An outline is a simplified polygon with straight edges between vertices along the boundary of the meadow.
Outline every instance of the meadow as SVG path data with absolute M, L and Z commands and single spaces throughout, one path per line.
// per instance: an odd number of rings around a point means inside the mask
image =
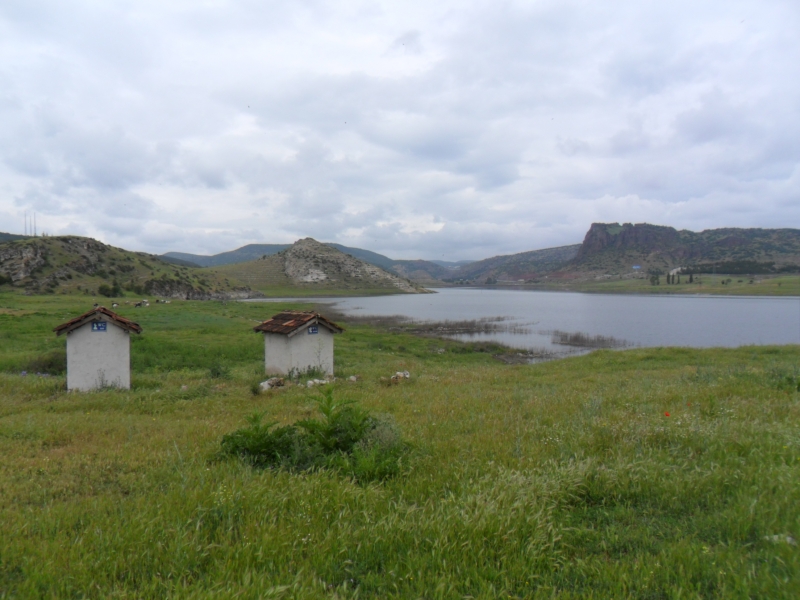
M 607 278 L 550 284 L 540 284 L 532 286 L 523 286 L 540 289 L 605 293 L 664 294 L 689 294 L 739 296 L 800 296 L 800 275 L 755 275 L 704 274 L 695 276 L 694 282 L 689 283 L 686 275 L 681 276 L 681 283 L 666 284 L 666 276 L 662 276 L 660 285 L 652 285 L 646 278 L 620 279 Z
M 599 350 L 584 356 L 530 365 L 505 364 L 492 356 L 498 348 L 432 339 L 345 321 L 346 332 L 336 338 L 336 382 L 329 385 L 335 398 L 394 419 L 411 448 L 399 474 L 384 481 L 360 482 L 336 468 L 298 472 L 257 467 L 220 455 L 221 440 L 255 413 L 283 425 L 316 415 L 319 390 L 297 385 L 254 395 L 253 384 L 263 380 L 263 342 L 251 326 L 284 308 L 303 308 L 309 305 L 189 302 L 119 310 L 145 328 L 132 342 L 133 389 L 68 394 L 63 374 L 35 375 L 45 365 L 55 365 L 64 343 L 51 328 L 91 307 L 91 300 L 76 296 L 25 296 L 3 292 L 0 305 L 0 598 L 800 598 L 800 346 L 697 350 L 681 348 Z M 390 386 L 387 377 L 406 369 L 412 378 Z

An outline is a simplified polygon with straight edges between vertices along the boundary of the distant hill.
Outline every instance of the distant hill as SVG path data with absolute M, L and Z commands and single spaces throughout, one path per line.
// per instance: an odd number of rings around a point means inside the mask
M 433 260 L 428 262 L 431 262 L 435 264 L 446 268 L 453 269 L 470 264 L 477 261 L 471 260 L 451 261 Z
M 564 267 L 564 271 L 615 274 L 631 273 L 633 265 L 639 265 L 643 273 L 649 270 L 664 272 L 680 267 L 692 272 L 743 273 L 766 273 L 797 272 L 800 268 L 800 229 L 762 229 L 724 228 L 695 232 L 648 224 L 594 223 L 590 228 L 575 258 Z
M 380 290 L 410 293 L 423 293 L 424 289 L 375 265 L 343 252 L 332 245 L 319 243 L 311 238 L 306 238 L 277 253 L 264 256 L 254 261 L 235 263 L 211 268 L 214 272 L 243 282 L 256 289 L 265 290 L 280 288 L 290 290 L 294 288 L 307 290 L 313 289 L 323 293 L 327 290 Z
M 8 233 L 0 232 L 0 243 L 17 240 L 26 239 L 32 236 L 21 235 Z
M 158 258 L 162 261 L 171 264 L 188 267 L 195 268 L 201 268 L 201 266 L 195 263 L 190 261 L 184 260 L 170 256 L 160 255 Z
M 461 280 L 476 283 L 496 283 L 501 284 L 505 282 L 534 281 L 546 275 L 557 271 L 562 268 L 577 255 L 580 245 L 565 246 L 531 251 L 510 255 L 503 255 L 469 263 L 452 270 L 447 271 L 448 275 L 443 280 L 448 281 L 457 281 Z
M 7 285 L 23 288 L 29 293 L 83 293 L 94 296 L 103 295 L 118 297 L 126 291 L 141 295 L 194 299 L 221 299 L 255 297 L 260 295 L 239 282 L 213 272 L 168 263 L 153 255 L 125 250 L 106 245 L 94 239 L 74 236 L 28 238 L 0 243 L 0 275 Z
M 323 244 L 401 277 L 425 282 L 436 281 L 448 272 L 432 261 L 414 260 L 395 260 L 375 252 L 358 248 L 354 248 L 335 243 Z M 238 249 L 214 255 L 208 256 L 177 252 L 169 252 L 161 256 L 166 260 L 171 261 L 179 260 L 184 264 L 198 265 L 202 267 L 219 266 L 246 262 L 273 255 L 289 248 L 291 244 L 249 244 Z
M 219 266 L 255 260 L 267 255 L 268 256 L 288 248 L 291 244 L 250 244 L 235 250 L 209 256 L 178 252 L 169 252 L 161 256 L 167 259 L 177 259 L 198 265 L 202 267 Z

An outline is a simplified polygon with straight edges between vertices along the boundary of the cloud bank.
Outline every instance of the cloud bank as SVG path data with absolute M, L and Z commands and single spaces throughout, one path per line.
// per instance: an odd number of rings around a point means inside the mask
M 111 244 L 138 250 L 213 253 L 252 243 L 288 243 L 305 236 L 374 250 L 398 258 L 475 258 L 579 242 L 592 221 L 644 221 L 697 230 L 716 227 L 800 227 L 800 37 L 800 6 L 795 2 L 678 1 L 669 3 L 561 1 L 509 2 L 259 2 L 249 1 L 98 3 L 11 0 L 0 9 L 0 230 L 22 232 L 24 211 L 36 212 L 40 230 L 93 236 Z

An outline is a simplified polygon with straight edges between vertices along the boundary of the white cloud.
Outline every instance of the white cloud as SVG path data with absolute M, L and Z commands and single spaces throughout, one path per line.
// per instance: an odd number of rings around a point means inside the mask
M 793 2 L 734 1 L 600 4 L 583 0 L 520 2 L 272 2 L 236 1 L 112 4 L 42 1 L 6 2 L 0 9 L 0 175 L 0 230 L 22 231 L 22 212 L 34 210 L 53 233 L 84 233 L 134 250 L 220 252 L 251 242 L 284 243 L 308 235 L 401 257 L 472 258 L 579 242 L 592 221 L 647 221 L 694 229 L 727 226 L 800 226 L 800 125 L 798 80 L 800 7 Z

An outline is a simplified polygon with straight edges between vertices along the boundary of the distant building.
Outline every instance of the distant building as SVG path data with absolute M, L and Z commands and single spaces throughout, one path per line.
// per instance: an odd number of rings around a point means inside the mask
M 104 307 L 99 306 L 53 329 L 59 335 L 66 334 L 67 358 L 67 390 L 88 391 L 105 387 L 130 388 L 130 331 L 140 335 L 142 329 L 138 324 L 120 316 Z
M 254 331 L 265 334 L 265 373 L 289 375 L 307 372 L 311 369 L 318 369 L 329 375 L 334 375 L 334 334 L 341 333 L 344 329 L 315 312 L 285 311 L 254 327 Z

